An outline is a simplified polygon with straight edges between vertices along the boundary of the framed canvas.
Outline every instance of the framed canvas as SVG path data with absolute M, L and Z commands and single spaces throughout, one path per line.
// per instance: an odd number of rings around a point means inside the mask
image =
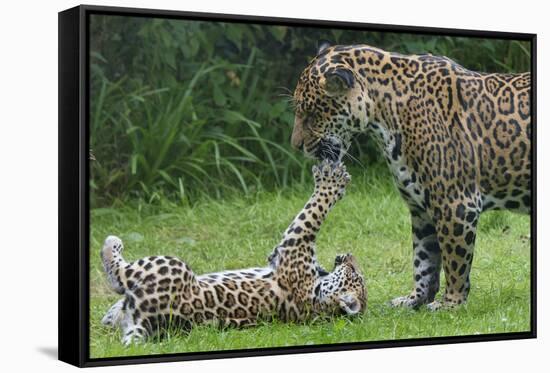
M 59 359 L 81 367 L 107 365 L 284 354 L 530 338 L 536 337 L 536 34 L 417 27 L 92 6 L 80 6 L 59 13 Z

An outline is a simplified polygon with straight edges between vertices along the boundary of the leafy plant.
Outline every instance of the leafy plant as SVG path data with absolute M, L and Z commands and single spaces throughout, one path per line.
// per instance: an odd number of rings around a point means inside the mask
M 528 43 L 516 41 L 332 29 L 296 28 L 277 26 L 94 15 L 91 19 L 91 107 L 90 142 L 95 161 L 91 161 L 92 207 L 102 207 L 130 198 L 153 202 L 164 196 L 183 203 L 194 203 L 200 195 L 215 198 L 234 193 L 250 193 L 258 189 L 280 189 L 305 180 L 309 174 L 309 163 L 290 148 L 289 140 L 293 122 L 293 113 L 288 101 L 300 72 L 313 56 L 319 40 L 329 40 L 336 44 L 368 44 L 403 53 L 430 53 L 449 56 L 468 68 L 483 71 L 516 72 L 530 69 L 530 52 Z M 358 165 L 380 161 L 378 154 L 366 137 L 360 137 L 353 149 Z

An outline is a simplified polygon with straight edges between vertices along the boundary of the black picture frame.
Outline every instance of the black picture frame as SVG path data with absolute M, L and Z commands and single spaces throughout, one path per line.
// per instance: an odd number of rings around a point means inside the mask
M 380 348 L 536 338 L 537 325 L 536 258 L 536 183 L 537 179 L 536 154 L 536 76 L 536 34 L 390 25 L 251 16 L 129 8 L 81 5 L 59 13 L 59 68 L 58 73 L 59 95 L 58 99 L 59 111 L 59 249 L 58 253 L 59 269 L 59 360 L 81 367 L 226 358 Z M 219 351 L 143 356 L 90 359 L 89 354 L 89 262 L 89 167 L 88 161 L 89 137 L 89 17 L 93 14 L 102 14 L 145 17 L 154 17 L 293 26 L 314 26 L 320 28 L 338 28 L 432 35 L 444 35 L 522 40 L 531 42 L 531 64 L 532 78 L 531 101 L 533 150 L 532 155 L 532 166 L 533 203 L 531 220 L 531 331 L 525 332 L 445 337 L 290 347 L 263 348 L 231 351 Z

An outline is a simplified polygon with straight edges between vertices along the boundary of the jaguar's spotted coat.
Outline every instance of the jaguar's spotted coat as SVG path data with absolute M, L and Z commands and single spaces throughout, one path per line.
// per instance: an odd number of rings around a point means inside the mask
M 285 321 L 302 321 L 314 315 L 322 313 L 330 314 L 341 313 L 352 315 L 362 312 L 366 306 L 366 291 L 363 278 L 352 254 L 336 256 L 334 271 L 327 273 L 321 269 L 316 259 L 315 240 L 321 225 L 328 212 L 343 195 L 350 178 L 343 165 L 324 162 L 320 167 L 314 166 L 315 190 L 302 211 L 298 214 L 269 258 L 269 265 L 265 267 L 215 273 L 198 276 L 181 260 L 167 256 L 154 256 L 127 263 L 121 256 L 123 245 L 119 238 L 109 235 L 100 254 L 111 286 L 124 297 L 109 310 L 103 320 L 104 324 L 121 327 L 123 331 L 123 343 L 129 344 L 149 336 L 158 329 L 163 330 L 169 324 L 178 327 L 188 328 L 194 324 L 213 322 L 222 326 L 245 326 L 254 324 L 259 318 L 268 319 L 273 316 Z
M 354 134 L 368 132 L 378 142 L 392 172 L 398 189 L 410 208 L 412 218 L 414 289 L 410 295 L 393 299 L 392 304 L 415 307 L 428 302 L 433 310 L 440 307 L 441 302 L 433 302 L 439 287 L 439 275 L 442 266 L 446 277 L 446 287 L 443 299 L 444 304 L 451 306 L 465 302 L 470 289 L 469 275 L 473 258 L 477 224 L 481 212 L 493 209 L 508 209 L 526 213 L 531 209 L 531 152 L 530 73 L 512 74 L 481 73 L 468 70 L 448 58 L 429 55 L 402 55 L 363 45 L 329 47 L 325 45 L 302 73 L 295 90 L 296 114 L 291 143 L 310 156 L 320 159 L 342 159 Z

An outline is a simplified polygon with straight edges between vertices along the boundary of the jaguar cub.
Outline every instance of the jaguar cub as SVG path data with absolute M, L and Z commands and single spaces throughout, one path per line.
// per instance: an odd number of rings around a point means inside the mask
M 220 326 L 246 326 L 255 324 L 259 319 L 268 320 L 275 316 L 284 321 L 304 321 L 315 315 L 324 314 L 330 315 L 339 314 L 356 315 L 366 308 L 367 294 L 364 279 L 353 256 L 349 254 L 337 256 L 333 271 L 329 273 L 323 270 L 317 261 L 315 242 L 317 233 L 328 212 L 343 195 L 350 176 L 342 164 L 324 161 L 320 166 L 313 166 L 315 185 L 313 194 L 285 232 L 282 239 L 272 252 L 265 267 L 226 271 L 212 274 L 196 275 L 187 264 L 177 258 L 168 256 L 152 256 L 129 263 L 122 258 L 123 243 L 118 237 L 108 236 L 101 252 L 102 261 L 110 284 L 115 291 L 125 296 L 112 306 L 103 319 L 103 324 L 122 328 L 124 344 L 140 341 L 169 326 L 188 329 L 194 324 L 214 323 Z

